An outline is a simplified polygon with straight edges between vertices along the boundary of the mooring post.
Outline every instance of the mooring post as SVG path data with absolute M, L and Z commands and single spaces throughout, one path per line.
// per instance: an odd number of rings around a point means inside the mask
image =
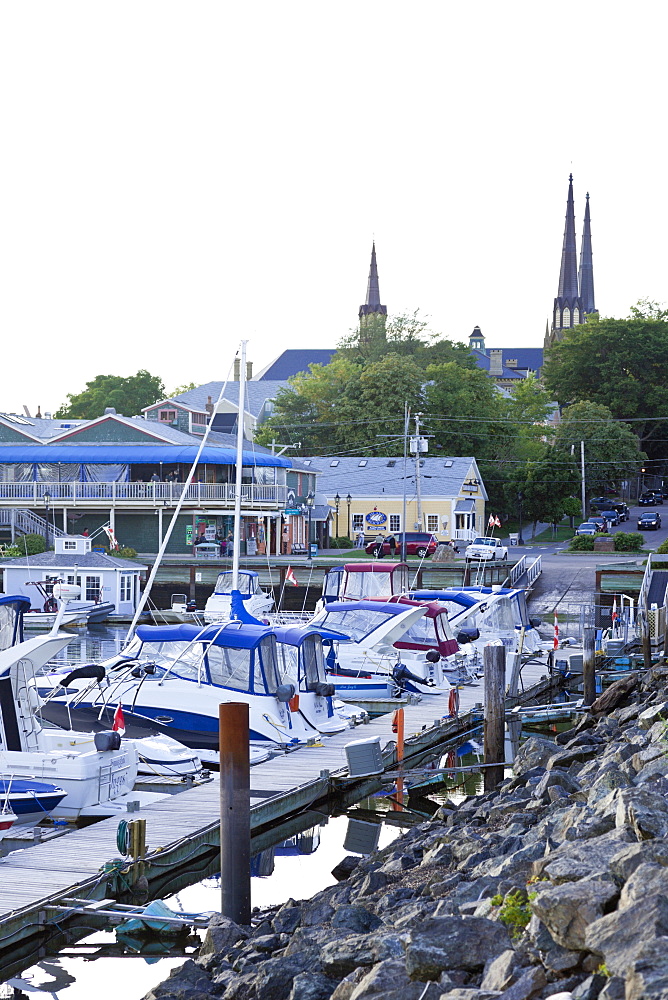
M 250 925 L 251 908 L 250 895 L 250 773 L 249 750 L 249 707 L 247 703 L 219 704 L 220 810 L 221 913 L 241 925 Z
M 396 782 L 396 800 L 391 804 L 394 810 L 403 810 L 403 795 L 404 791 L 403 770 L 404 746 L 404 710 L 403 707 L 395 711 L 393 730 L 395 724 L 397 737 L 396 752 L 398 775 Z
M 189 600 L 192 602 L 196 601 L 196 575 L 195 577 L 196 570 L 195 565 L 191 565 L 189 569 Z
M 651 645 L 649 622 L 646 609 L 641 612 L 642 645 L 644 668 L 647 670 L 651 669 L 652 664 Z
M 505 720 L 505 667 L 506 653 L 505 646 L 499 643 L 486 645 L 483 650 L 484 668 L 484 760 L 486 765 L 499 765 L 485 767 L 484 776 L 484 793 L 493 791 L 503 779 Z
M 595 627 L 591 626 L 585 626 L 583 632 L 583 705 L 590 706 L 596 699 L 595 649 L 596 633 Z

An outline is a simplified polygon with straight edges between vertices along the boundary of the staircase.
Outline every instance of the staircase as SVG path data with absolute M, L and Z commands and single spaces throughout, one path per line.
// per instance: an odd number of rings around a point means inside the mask
M 15 534 L 39 534 L 43 536 L 48 534 L 50 538 L 63 537 L 66 533 L 51 523 L 47 523 L 46 519 L 28 510 L 0 508 L 0 529 L 5 529 L 3 534 L 7 533 L 6 529 L 13 525 Z

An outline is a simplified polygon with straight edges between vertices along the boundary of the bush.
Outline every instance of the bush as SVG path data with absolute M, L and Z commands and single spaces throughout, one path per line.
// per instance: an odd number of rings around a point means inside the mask
M 19 555 L 33 555 L 41 553 L 46 550 L 46 545 L 44 537 L 40 534 L 26 534 L 17 540 L 16 547 Z
M 594 551 L 594 540 L 595 536 L 591 535 L 575 535 L 570 541 L 569 549 L 572 551 Z
M 644 542 L 644 536 L 639 532 L 618 532 L 614 535 L 615 543 L 615 551 L 625 551 L 636 552 L 640 550 Z M 668 551 L 667 549 L 663 551 Z
M 127 546 L 123 546 L 118 550 L 113 552 L 112 554 L 122 558 L 132 559 L 137 557 L 137 552 L 134 548 Z
M 335 549 L 348 549 L 352 548 L 354 544 L 352 540 L 346 536 L 339 536 L 334 538 L 330 539 L 330 548 Z
M 668 538 L 656 549 L 657 554 L 668 554 Z

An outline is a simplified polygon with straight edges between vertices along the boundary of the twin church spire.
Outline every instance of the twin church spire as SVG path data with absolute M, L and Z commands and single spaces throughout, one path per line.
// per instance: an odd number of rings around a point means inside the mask
M 581 245 L 579 271 L 578 269 L 573 188 L 573 177 L 571 173 L 569 180 L 564 235 L 557 297 L 554 299 L 553 316 L 551 329 L 546 335 L 544 346 L 548 347 L 556 340 L 562 340 L 564 330 L 585 323 L 586 315 L 596 311 L 594 293 L 593 267 L 589 197 L 587 192 L 583 233 Z

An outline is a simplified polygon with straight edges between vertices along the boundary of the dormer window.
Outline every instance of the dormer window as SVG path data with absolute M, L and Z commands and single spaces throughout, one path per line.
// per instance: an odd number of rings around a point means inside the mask
M 207 421 L 207 414 L 203 413 L 192 413 L 191 415 L 192 423 L 194 424 L 205 425 Z
M 66 539 L 63 543 L 63 549 L 66 551 L 76 551 L 77 547 L 76 541 Z
M 176 410 L 171 410 L 163 409 L 159 411 L 159 421 L 161 422 L 172 423 L 176 421 Z

